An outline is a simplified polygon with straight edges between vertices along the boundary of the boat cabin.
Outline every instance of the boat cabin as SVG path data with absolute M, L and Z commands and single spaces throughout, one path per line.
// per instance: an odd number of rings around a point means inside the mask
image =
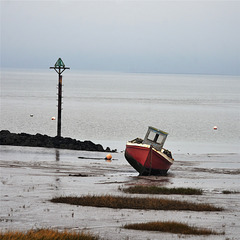
M 142 143 L 144 144 L 148 144 L 153 146 L 156 150 L 161 151 L 161 149 L 162 149 L 168 134 L 169 133 L 167 133 L 163 131 L 149 126 L 148 129 L 148 130 Z

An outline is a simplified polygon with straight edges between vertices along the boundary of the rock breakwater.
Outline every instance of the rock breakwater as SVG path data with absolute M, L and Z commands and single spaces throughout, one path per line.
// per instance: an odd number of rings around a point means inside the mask
M 6 130 L 1 130 L 0 133 L 0 145 L 26 146 L 35 147 L 57 148 L 64 149 L 78 150 L 93 151 L 110 152 L 114 152 L 117 150 L 111 150 L 108 146 L 105 150 L 102 145 L 98 144 L 94 144 L 93 142 L 89 141 L 81 141 L 67 137 L 51 137 L 47 135 L 43 135 L 38 133 L 35 135 L 33 135 L 25 133 L 11 133 L 10 131 Z

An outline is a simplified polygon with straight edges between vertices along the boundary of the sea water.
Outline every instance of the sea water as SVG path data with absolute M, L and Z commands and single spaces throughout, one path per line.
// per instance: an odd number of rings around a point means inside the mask
M 180 239 L 177 234 L 125 230 L 121 227 L 127 223 L 158 221 L 174 221 L 186 223 L 190 225 L 212 229 L 218 232 L 225 232 L 225 235 L 214 235 L 205 237 L 212 240 L 238 239 L 240 232 L 239 176 L 240 162 L 239 153 L 240 77 L 230 76 L 176 75 L 118 73 L 90 73 L 70 71 L 63 72 L 63 85 L 62 136 L 75 138 L 81 140 L 88 140 L 118 149 L 118 153 L 112 153 L 113 157 L 112 163 L 103 159 L 107 153 L 13 146 L 0 146 L 0 204 L 1 208 L 0 219 L 0 231 L 52 228 L 60 230 L 89 231 L 105 239 Z M 58 76 L 54 71 L 48 70 L 40 71 L 6 70 L 1 72 L 1 129 L 7 129 L 17 133 L 24 132 L 34 134 L 38 133 L 56 136 L 56 120 L 51 120 L 53 116 L 57 118 L 57 90 Z M 170 187 L 190 187 L 202 189 L 204 193 L 200 196 L 184 196 L 180 195 L 164 196 L 165 198 L 180 199 L 198 203 L 208 203 L 226 209 L 221 212 L 161 211 L 81 207 L 64 204 L 53 204 L 48 200 L 57 196 L 79 196 L 88 194 L 101 195 L 124 195 L 120 189 L 133 185 L 152 185 Z M 127 140 L 144 136 L 149 125 L 167 131 L 169 135 L 165 145 L 171 151 L 175 160 L 169 171 L 167 176 L 151 176 L 141 177 L 127 162 L 122 151 Z M 222 194 L 224 190 L 232 191 L 232 194 Z M 192 235 L 186 238 L 195 240 L 196 236 Z M 212 129 L 217 125 L 217 130 Z
M 169 133 L 165 146 L 173 151 L 194 152 L 239 152 L 240 132 L 240 76 L 185 75 L 170 75 L 141 73 L 79 72 L 72 70 L 66 70 L 63 75 L 62 136 L 91 141 L 120 150 L 124 149 L 126 141 L 139 137 L 143 138 L 149 125 L 163 130 Z M 24 132 L 32 134 L 38 133 L 56 136 L 57 121 L 51 120 L 53 116 L 57 119 L 57 92 L 58 76 L 54 71 L 48 70 L 1 70 L 1 129 L 6 129 L 17 133 Z M 212 129 L 217 125 L 217 130 Z

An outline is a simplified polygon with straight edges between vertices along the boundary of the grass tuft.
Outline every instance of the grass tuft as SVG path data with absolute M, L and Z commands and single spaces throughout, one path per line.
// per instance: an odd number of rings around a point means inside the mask
M 224 190 L 221 192 L 224 194 L 236 194 L 240 193 L 240 192 L 236 191 Z
M 183 234 L 202 235 L 216 235 L 225 234 L 223 233 L 218 233 L 214 231 L 208 229 L 193 227 L 195 226 L 190 226 L 186 224 L 172 221 L 167 221 L 169 222 L 154 222 L 142 223 L 128 224 L 123 227 L 126 229 L 142 230 L 151 231 L 156 231 L 172 233 L 179 234 Z
M 51 202 L 58 203 L 64 203 L 74 205 L 98 207 L 114 208 L 121 209 L 132 209 L 155 210 L 177 210 L 200 211 L 221 211 L 224 209 L 217 207 L 213 206 L 209 204 L 201 203 L 193 203 L 185 201 L 167 199 L 153 198 L 149 198 L 127 197 L 116 196 L 104 195 L 100 196 L 90 195 L 78 197 L 57 197 L 50 200 Z
M 137 185 L 137 186 L 126 188 L 125 188 L 122 190 L 126 193 L 141 194 L 173 194 L 190 195 L 202 195 L 202 191 L 203 192 L 201 189 L 187 188 L 170 188 L 154 186 L 143 186 Z
M 89 233 L 74 233 L 65 231 L 63 232 L 58 232 L 57 230 L 41 229 L 39 230 L 31 230 L 25 233 L 23 232 L 17 232 L 19 231 L 12 232 L 0 233 L 0 239 L 3 240 L 10 240 L 8 239 L 15 240 L 54 240 L 52 239 L 61 240 L 99 240 L 100 238 Z

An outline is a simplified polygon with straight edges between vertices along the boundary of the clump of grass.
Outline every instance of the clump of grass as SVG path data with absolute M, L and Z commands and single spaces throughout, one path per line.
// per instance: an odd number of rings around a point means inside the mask
M 96 236 L 94 236 L 89 233 L 73 233 L 65 231 L 66 232 L 58 232 L 57 230 L 41 229 L 36 231 L 32 230 L 31 230 L 25 233 L 21 232 L 12 232 L 0 233 L 0 239 L 3 240 L 10 240 L 8 239 L 15 240 L 51 240 L 55 239 L 62 240 L 99 240 L 100 238 Z
M 172 194 L 191 195 L 202 195 L 202 191 L 203 192 L 201 189 L 189 188 L 170 188 L 154 186 L 144 186 L 138 185 L 136 186 L 130 187 L 122 189 L 125 193 L 142 194 Z
M 159 222 L 138 223 L 132 224 L 128 224 L 123 227 L 126 229 L 142 230 L 151 231 L 156 231 L 172 233 L 178 234 L 182 234 L 201 235 L 212 235 L 210 234 L 216 235 L 225 234 L 223 233 L 218 233 L 214 231 L 202 228 L 199 228 L 182 223 L 180 223 L 172 221 L 165 222 L 161 222 L 157 221 Z
M 153 198 L 124 197 L 118 196 L 112 196 L 108 195 L 96 196 L 86 195 L 88 196 L 74 197 L 57 197 L 50 200 L 51 202 L 58 203 L 64 203 L 74 205 L 98 207 L 116 208 L 121 209 L 132 209 L 155 210 L 178 210 L 199 211 L 220 211 L 224 209 L 216 207 L 209 204 L 201 203 L 193 203 L 185 201 L 167 199 Z
M 225 194 L 236 194 L 240 193 L 240 192 L 235 191 L 223 190 L 222 193 Z

